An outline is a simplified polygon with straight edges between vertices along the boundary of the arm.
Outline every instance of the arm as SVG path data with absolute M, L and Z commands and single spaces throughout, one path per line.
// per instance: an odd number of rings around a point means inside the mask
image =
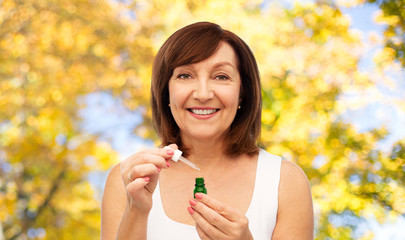
M 280 181 L 279 189 L 277 222 L 274 230 L 272 239 L 275 240 L 281 239 L 286 240 L 298 239 L 309 240 L 313 239 L 314 224 L 314 220 L 312 199 L 309 182 L 304 172 L 294 163 L 287 161 L 282 161 Z
M 152 206 L 152 196 L 157 184 L 160 170 L 169 167 L 167 162 L 173 154 L 174 150 L 160 149 L 155 149 L 151 150 L 146 150 L 133 155 L 114 167 L 109 174 L 106 183 L 104 191 L 101 209 L 101 240 L 124 239 L 142 240 L 146 239 L 148 214 Z
M 127 206 L 127 200 L 125 187 L 123 182 L 121 179 L 121 174 L 120 165 L 115 165 L 108 175 L 104 191 L 101 209 L 101 239 L 105 240 L 114 239 L 120 239 L 119 235 L 126 235 L 138 236 L 138 239 L 146 239 L 146 231 L 147 215 L 138 214 L 132 209 Z M 117 235 L 119 229 L 121 230 L 118 235 Z

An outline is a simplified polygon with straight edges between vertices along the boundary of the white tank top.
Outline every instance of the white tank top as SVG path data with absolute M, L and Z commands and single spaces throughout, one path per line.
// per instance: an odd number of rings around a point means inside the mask
M 276 222 L 278 206 L 278 192 L 280 176 L 281 161 L 281 157 L 273 155 L 261 149 L 259 153 L 256 174 L 255 184 L 252 199 L 246 214 L 249 220 L 249 228 L 255 240 L 267 240 L 271 239 Z M 180 223 L 171 219 L 165 214 L 161 200 L 159 184 L 158 183 L 153 195 L 153 206 L 150 212 L 148 220 L 147 233 L 147 240 L 189 240 L 200 239 L 194 226 Z

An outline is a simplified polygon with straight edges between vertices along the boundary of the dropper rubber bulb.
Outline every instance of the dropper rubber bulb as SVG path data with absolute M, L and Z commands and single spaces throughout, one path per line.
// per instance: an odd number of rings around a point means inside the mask
M 171 149 L 175 152 L 174 153 L 171 159 L 175 162 L 181 161 L 192 168 L 198 170 L 200 170 L 196 165 L 187 159 L 181 156 L 183 152 L 182 151 L 177 149 L 178 150 L 173 149 L 168 146 L 165 146 L 164 149 Z

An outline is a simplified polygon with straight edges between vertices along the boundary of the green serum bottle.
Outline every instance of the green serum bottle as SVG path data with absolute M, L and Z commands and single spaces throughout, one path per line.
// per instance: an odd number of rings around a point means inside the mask
M 194 197 L 195 199 L 195 194 L 198 193 L 202 193 L 207 194 L 207 189 L 205 187 L 204 178 L 196 178 L 195 180 Z

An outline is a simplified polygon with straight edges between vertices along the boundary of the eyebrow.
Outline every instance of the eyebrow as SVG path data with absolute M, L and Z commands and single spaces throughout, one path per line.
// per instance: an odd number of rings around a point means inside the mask
M 212 67 L 212 69 L 217 69 L 219 68 L 228 66 L 232 68 L 232 70 L 238 70 L 238 68 L 231 63 L 227 61 L 222 61 L 224 62 L 219 62 L 215 63 Z M 185 69 L 189 68 L 193 69 L 192 65 L 194 64 L 185 64 L 187 65 L 182 65 L 175 68 L 175 69 L 178 68 L 187 68 Z

